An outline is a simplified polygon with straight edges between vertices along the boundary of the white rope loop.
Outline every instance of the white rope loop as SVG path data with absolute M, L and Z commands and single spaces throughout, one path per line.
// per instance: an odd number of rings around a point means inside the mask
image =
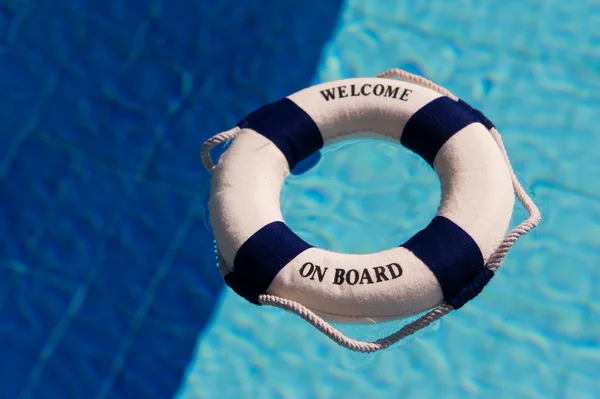
M 398 331 L 388 336 L 373 342 L 366 342 L 360 341 L 347 337 L 309 309 L 297 302 L 271 295 L 260 295 L 259 300 L 262 305 L 276 307 L 294 313 L 312 325 L 339 345 L 347 349 L 357 352 L 369 353 L 376 352 L 389 347 L 401 340 L 413 334 L 453 310 L 451 306 L 447 305 L 443 305 L 426 314 L 413 323 L 407 325 Z
M 396 332 L 390 335 L 373 342 L 364 342 L 347 337 L 311 310 L 300 303 L 273 295 L 264 294 L 259 296 L 259 301 L 262 305 L 276 307 L 295 314 L 309 323 L 339 345 L 347 349 L 358 352 L 369 353 L 380 351 L 419 331 L 454 310 L 451 305 L 444 303 L 425 314 L 415 321 L 406 325 Z M 519 182 L 514 172 L 500 135 L 496 129 L 493 128 L 489 130 L 501 151 L 507 164 L 516 196 L 523 205 L 530 216 L 509 232 L 504 238 L 490 257 L 485 267 L 495 272 L 501 266 L 504 259 L 517 240 L 537 226 L 541 219 L 541 215 L 537 207 Z M 393 77 L 414 83 L 433 90 L 458 102 L 458 98 L 451 93 L 451 92 L 427 79 L 396 68 L 394 68 L 377 75 L 377 77 L 388 78 Z M 211 173 L 214 166 L 209 154 L 211 149 L 218 144 L 228 141 L 236 137 L 242 131 L 238 126 L 228 131 L 217 134 L 204 143 L 201 152 L 202 161 L 206 169 Z M 219 270 L 224 278 L 229 272 L 221 256 L 219 256 Z
M 397 68 L 392 68 L 376 76 L 382 78 L 397 78 L 401 80 L 408 81 L 433 90 L 458 102 L 458 98 L 448 90 L 421 76 L 419 76 Z
M 204 143 L 202 148 L 200 152 L 201 159 L 206 170 L 211 173 L 215 166 L 210 155 L 210 151 L 217 145 L 221 143 L 224 143 L 233 139 L 240 133 L 241 129 L 237 126 L 227 131 L 219 133 L 208 140 Z

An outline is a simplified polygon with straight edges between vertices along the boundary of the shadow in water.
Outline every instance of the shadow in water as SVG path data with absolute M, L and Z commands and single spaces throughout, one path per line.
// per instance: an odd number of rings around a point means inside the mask
M 169 398 L 176 392 L 192 356 L 198 336 L 210 321 L 223 287 L 216 269 L 211 236 L 206 223 L 207 175 L 201 168 L 198 151 L 205 138 L 231 127 L 249 111 L 310 85 L 322 48 L 335 28 L 341 0 L 292 2 L 280 0 L 211 1 L 185 0 L 156 1 L 82 0 L 74 2 L 4 2 L 0 14 L 0 86 L 5 94 L 0 106 L 0 364 L 0 398 Z

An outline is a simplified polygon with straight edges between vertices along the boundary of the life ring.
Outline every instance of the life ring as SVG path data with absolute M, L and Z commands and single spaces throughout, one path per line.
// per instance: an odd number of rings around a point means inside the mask
M 337 322 L 388 321 L 422 313 L 446 304 L 451 309 L 457 309 L 478 294 L 494 274 L 494 267 L 486 267 L 504 244 L 513 211 L 516 180 L 502 146 L 489 131 L 495 132 L 494 126 L 484 115 L 442 88 L 422 78 L 394 70 L 375 78 L 353 78 L 320 84 L 300 91 L 251 113 L 232 130 L 206 143 L 203 153 L 205 164 L 212 172 L 209 203 L 210 222 L 217 245 L 221 270 L 228 285 L 240 295 L 255 304 L 265 304 L 265 298 L 279 298 L 279 306 L 290 310 L 289 304 L 297 304 L 314 318 Z M 376 253 L 361 255 L 336 253 L 315 247 L 301 239 L 285 224 L 280 210 L 279 195 L 285 178 L 298 162 L 333 141 L 366 136 L 397 141 L 422 157 L 438 174 L 441 184 L 442 198 L 437 214 L 428 226 L 395 248 Z M 214 167 L 208 153 L 215 143 L 235 138 Z M 536 208 L 531 202 L 535 214 L 529 220 L 531 229 L 540 218 Z

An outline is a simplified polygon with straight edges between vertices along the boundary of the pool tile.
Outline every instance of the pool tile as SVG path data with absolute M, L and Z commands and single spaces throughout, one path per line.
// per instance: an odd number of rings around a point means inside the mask
M 155 297 L 148 313 L 148 317 L 163 322 L 167 325 L 184 328 L 200 328 L 205 326 L 220 298 L 220 292 L 224 285 L 220 274 L 209 251 L 194 257 L 190 257 L 178 255 L 173 261 L 167 274 L 158 287 Z M 209 246 L 205 242 L 198 245 Z
M 185 107 L 171 116 L 165 127 L 164 139 L 158 143 L 156 152 L 150 162 L 147 175 L 150 179 L 166 182 L 174 186 L 205 193 L 208 187 L 209 174 L 205 171 L 200 158 L 200 150 L 205 140 L 217 133 L 217 124 L 209 116 L 206 111 L 198 110 L 192 107 Z
M 8 290 L 3 293 L 3 300 L 0 309 L 0 340 L 3 344 L 0 359 L 0 368 L 2 376 L 2 398 L 15 398 L 31 383 L 32 371 L 46 360 L 40 357 L 52 329 L 59 324 L 66 314 L 75 291 L 50 284 L 39 278 L 34 277 L 25 273 L 19 273 L 0 267 L 0 276 L 10 281 L 8 287 L 3 287 Z
M 112 391 L 108 397 L 115 398 L 152 397 L 173 397 L 177 391 L 187 371 L 189 362 L 192 360 L 196 343 L 200 330 L 194 329 L 181 329 L 147 319 L 140 326 L 133 344 L 127 354 L 122 368 L 117 372 Z M 153 376 L 149 380 L 148 376 Z
M 61 216 L 50 220 L 46 229 L 33 249 L 36 257 L 44 259 L 47 264 L 52 267 L 52 272 L 74 281 L 84 281 L 89 272 L 104 254 L 106 250 L 106 234 L 101 225 L 94 223 L 94 219 L 86 211 L 79 208 L 69 208 L 60 205 L 56 213 Z
M 127 63 L 119 71 L 114 82 L 114 91 L 117 97 L 124 102 L 142 106 L 149 112 L 160 114 L 161 118 L 165 117 L 169 109 L 171 103 L 179 98 L 181 91 L 181 77 L 177 70 L 172 67 L 166 62 L 158 62 L 152 57 L 155 55 L 144 52 L 139 56 Z
M 58 146 L 64 146 L 82 156 L 102 161 L 107 164 L 135 171 L 142 164 L 153 144 L 157 119 L 149 110 L 138 104 L 130 103 L 121 98 L 108 88 L 92 86 L 86 88 L 86 84 L 80 82 L 81 78 L 71 76 L 61 78 L 56 91 L 44 110 L 44 116 L 39 126 L 40 132 L 47 140 L 51 140 Z M 73 110 L 73 113 L 64 113 L 65 109 Z
M 108 238 L 105 256 L 92 282 L 92 290 L 107 290 L 112 304 L 116 304 L 132 311 L 136 310 L 146 289 L 154 278 L 162 262 L 170 248 L 171 243 L 184 221 L 191 203 L 192 199 L 161 187 L 142 183 L 136 185 L 130 198 L 125 206 L 124 215 L 117 227 L 113 236 Z
M 88 273 L 105 255 L 108 237 L 121 219 L 134 183 L 133 176 L 114 172 L 102 165 L 79 160 L 72 172 L 65 180 L 65 189 L 53 214 L 49 219 L 35 246 L 35 257 L 44 260 L 43 266 L 50 268 L 49 272 L 76 281 L 84 281 Z M 83 202 L 86 207 L 80 207 Z
M 72 320 L 65 334 L 56 348 L 53 355 L 45 366 L 38 385 L 33 392 L 33 397 L 46 397 L 59 399 L 68 398 L 91 398 L 96 395 L 107 376 L 121 346 L 131 328 L 132 314 L 127 312 L 112 304 L 107 299 L 107 291 L 101 292 L 89 290 L 79 310 Z
M 5 173 L 15 155 L 14 151 L 20 151 L 18 147 L 25 138 L 38 126 L 40 113 L 45 105 L 45 101 L 50 93 L 48 83 L 56 72 L 56 69 L 48 59 L 40 53 L 26 47 L 18 48 L 11 46 L 4 52 L 0 52 L 0 87 L 5 91 L 11 93 L 11 101 L 0 102 L 0 118 L 3 122 L 0 128 L 0 176 Z M 47 68 L 38 68 L 41 63 L 48 64 Z
M 70 174 L 73 162 L 72 157 L 42 142 L 32 139 L 28 139 L 21 145 L 21 150 L 8 169 L 6 176 L 0 179 L 0 194 L 3 203 L 0 207 L 0 217 L 3 221 L 0 225 L 0 241 L 5 248 L 4 256 L 19 258 L 20 249 L 42 231 L 49 217 L 59 198 L 61 184 L 66 176 Z

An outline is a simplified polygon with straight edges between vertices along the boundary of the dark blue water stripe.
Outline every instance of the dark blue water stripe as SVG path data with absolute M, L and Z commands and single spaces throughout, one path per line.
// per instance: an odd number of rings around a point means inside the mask
M 443 96 L 427 104 L 413 115 L 406 124 L 401 137 L 401 144 L 422 157 L 427 162 L 432 166 L 435 158 L 438 152 L 445 142 L 460 130 L 469 125 L 481 121 L 477 114 L 463 102 L 457 102 L 447 97 Z
M 441 287 L 445 299 L 452 298 L 468 285 L 475 276 L 480 272 L 484 265 L 483 256 L 478 246 L 469 234 L 449 219 L 437 215 L 426 228 L 416 234 L 401 246 L 409 250 L 429 267 L 436 277 Z
M 285 98 L 274 103 L 269 104 L 253 112 L 237 125 L 241 128 L 250 128 L 264 136 L 275 144 L 287 159 L 290 170 L 294 168 L 297 163 L 322 147 L 323 141 L 319 128 L 310 116 L 290 99 Z
M 249 238 L 239 249 L 234 260 L 234 272 L 228 275 L 226 281 L 237 293 L 253 303 L 257 303 L 258 296 L 265 293 L 275 276 L 292 260 L 307 249 L 312 247 L 291 231 L 285 223 L 279 221 L 266 225 Z

